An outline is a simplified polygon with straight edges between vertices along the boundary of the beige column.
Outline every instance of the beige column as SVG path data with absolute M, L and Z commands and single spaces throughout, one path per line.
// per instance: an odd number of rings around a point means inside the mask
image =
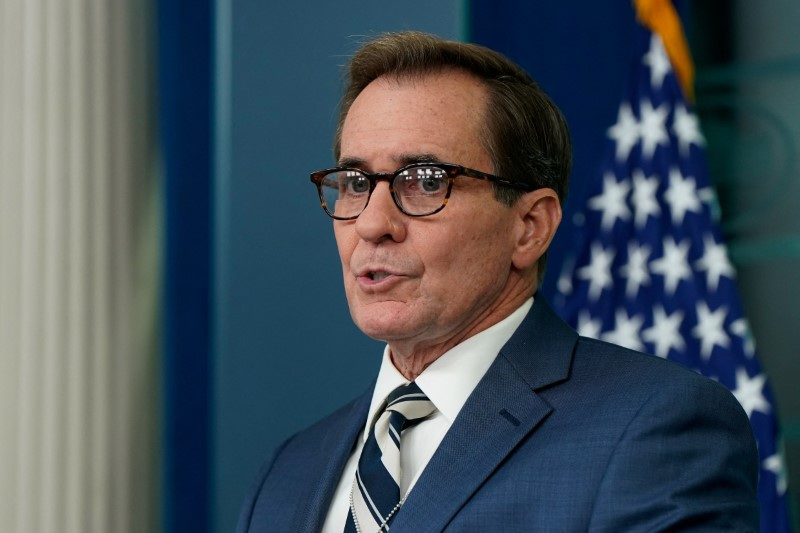
M 154 532 L 158 524 L 157 324 L 158 194 L 154 108 L 154 28 L 148 2 L 133 0 L 0 0 L 0 525 L 3 532 Z

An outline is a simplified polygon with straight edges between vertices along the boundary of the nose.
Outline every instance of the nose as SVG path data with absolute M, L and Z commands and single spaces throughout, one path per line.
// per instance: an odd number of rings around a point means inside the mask
M 399 210 L 392 197 L 389 185 L 386 181 L 380 181 L 376 185 L 374 190 L 366 207 L 356 220 L 355 227 L 360 237 L 366 241 L 377 242 L 388 240 L 399 242 L 405 238 L 405 215 Z

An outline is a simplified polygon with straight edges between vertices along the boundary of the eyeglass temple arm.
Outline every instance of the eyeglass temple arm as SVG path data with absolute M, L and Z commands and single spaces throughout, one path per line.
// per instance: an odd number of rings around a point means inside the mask
M 522 182 L 511 181 L 500 177 L 461 166 L 461 170 L 460 174 L 473 178 L 497 183 L 506 186 L 520 189 L 528 191 L 534 190 L 538 188 L 536 185 Z

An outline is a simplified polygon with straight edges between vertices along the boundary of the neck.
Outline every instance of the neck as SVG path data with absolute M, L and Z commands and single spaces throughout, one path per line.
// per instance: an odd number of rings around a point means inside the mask
M 530 296 L 527 292 L 523 297 L 513 299 L 502 304 L 487 309 L 477 317 L 466 327 L 438 342 L 431 342 L 427 343 L 417 342 L 389 341 L 391 360 L 396 369 L 409 381 L 414 381 L 424 370 L 445 353 L 473 336 L 478 334 L 505 319 L 520 307 Z

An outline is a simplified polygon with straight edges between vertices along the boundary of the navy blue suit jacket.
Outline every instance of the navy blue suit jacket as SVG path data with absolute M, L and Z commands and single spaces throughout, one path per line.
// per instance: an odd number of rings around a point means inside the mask
M 676 364 L 580 336 L 554 315 L 541 297 L 470 396 L 391 525 L 392 532 L 566 531 L 758 531 L 757 452 L 746 414 L 726 388 Z M 311 532 L 320 530 L 342 471 L 364 424 L 371 399 L 371 390 L 318 423 L 286 440 L 264 467 L 243 506 L 237 532 Z

